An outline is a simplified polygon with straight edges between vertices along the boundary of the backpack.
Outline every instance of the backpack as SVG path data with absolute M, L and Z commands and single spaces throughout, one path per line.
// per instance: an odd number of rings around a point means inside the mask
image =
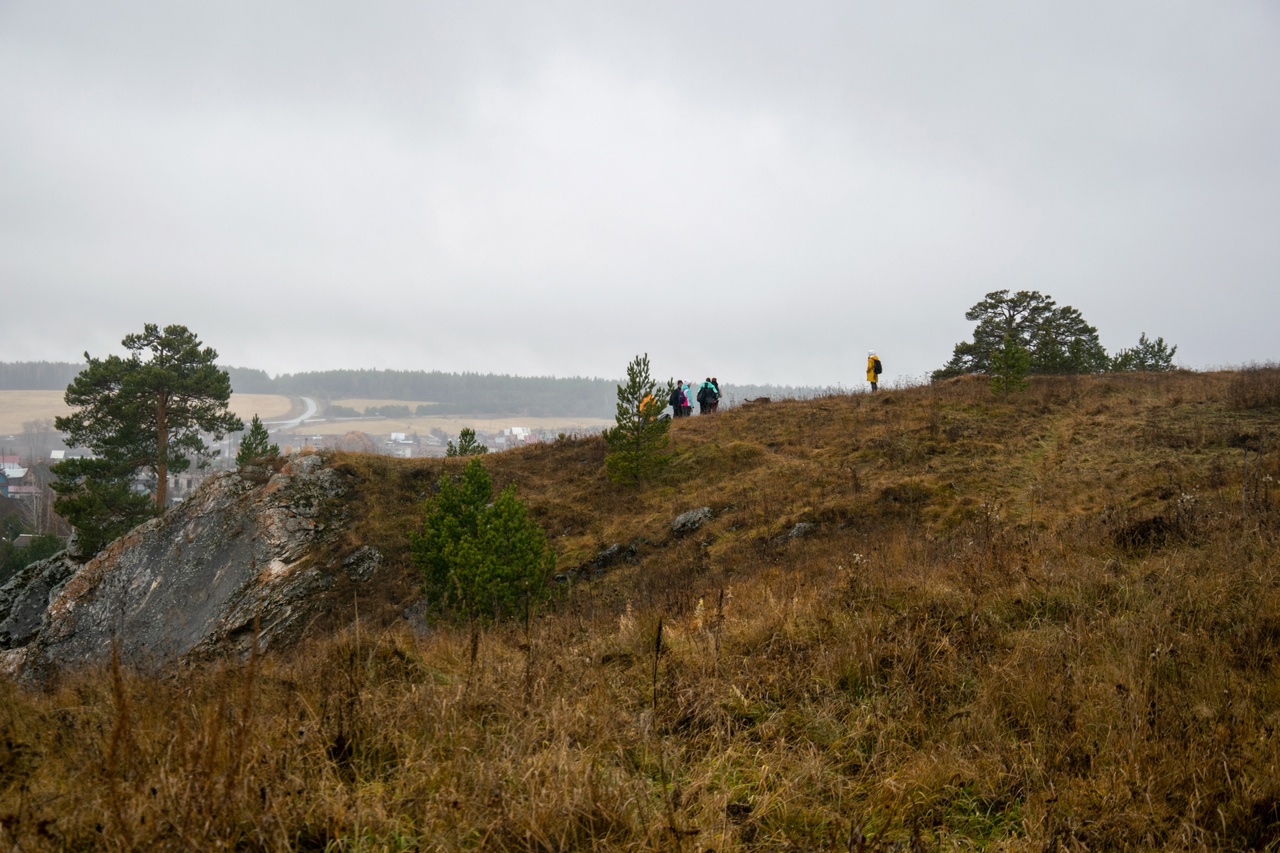
M 696 401 L 701 404 L 707 403 L 708 392 L 708 388 L 705 384 L 699 388 L 696 397 Z
M 878 376 L 883 372 L 881 363 L 880 359 L 876 357 L 873 364 L 874 374 Z
M 681 392 L 678 387 L 673 389 L 669 397 L 669 404 L 674 407 L 678 408 L 681 404 Z

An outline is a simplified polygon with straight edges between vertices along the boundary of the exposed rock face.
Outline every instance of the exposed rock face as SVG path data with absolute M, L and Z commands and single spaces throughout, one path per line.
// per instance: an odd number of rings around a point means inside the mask
M 319 548 L 342 524 L 342 497 L 347 488 L 340 474 L 324 466 L 321 455 L 294 457 L 262 486 L 231 473 L 212 476 L 195 494 L 163 516 L 133 530 L 78 569 L 63 557 L 44 561 L 0 589 L 1 669 L 32 673 L 55 667 L 108 660 L 116 642 L 123 660 L 136 665 L 151 665 L 202 654 L 243 653 L 252 645 L 256 619 L 260 648 L 301 630 L 320 605 L 319 595 L 343 575 L 360 582 L 374 575 L 383 560 L 373 548 L 361 548 L 341 559 L 320 557 L 330 550 Z
M 53 599 L 79 566 L 64 553 L 29 565 L 21 570 L 0 587 L 0 649 L 10 649 L 25 646 L 34 638 Z

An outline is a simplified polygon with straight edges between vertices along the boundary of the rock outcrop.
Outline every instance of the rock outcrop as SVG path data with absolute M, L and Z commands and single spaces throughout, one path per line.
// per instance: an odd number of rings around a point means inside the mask
M 114 646 L 124 662 L 143 667 L 203 656 L 245 653 L 256 640 L 261 649 L 300 633 L 325 604 L 323 593 L 344 577 L 353 583 L 368 581 L 382 565 L 381 555 L 367 546 L 341 554 L 337 537 L 345 516 L 343 497 L 350 485 L 317 454 L 291 458 L 279 472 L 257 483 L 237 473 L 216 474 L 183 503 L 118 539 L 87 563 L 77 566 L 63 554 L 32 566 L 0 588 L 0 669 L 30 675 L 61 667 L 96 663 L 110 658 Z
M 701 507 L 683 513 L 676 517 L 671 524 L 672 533 L 677 537 L 687 535 L 696 531 L 706 522 L 714 516 L 711 507 Z

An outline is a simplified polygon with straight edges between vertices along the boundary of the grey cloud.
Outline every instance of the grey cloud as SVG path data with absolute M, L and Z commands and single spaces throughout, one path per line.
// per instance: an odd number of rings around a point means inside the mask
M 186 322 L 230 362 L 279 372 L 318 367 L 410 367 L 531 373 L 619 375 L 630 355 L 647 350 L 662 373 L 716 372 L 749 381 L 857 384 L 859 354 L 874 345 L 895 374 L 924 375 L 969 331 L 962 312 L 993 288 L 1038 289 L 1080 309 L 1114 350 L 1147 332 L 1179 344 L 1184 364 L 1203 366 L 1273 358 L 1264 318 L 1280 313 L 1272 235 L 1280 224 L 1280 114 L 1269 101 L 1280 80 L 1280 17 L 1270 4 L 808 3 L 785 8 L 763 3 L 200 4 L 18 2 L 0 8 L 0 274 L 11 313 L 60 305 L 58 329 L 8 338 L 0 358 L 73 358 L 86 348 L 102 352 L 145 322 Z

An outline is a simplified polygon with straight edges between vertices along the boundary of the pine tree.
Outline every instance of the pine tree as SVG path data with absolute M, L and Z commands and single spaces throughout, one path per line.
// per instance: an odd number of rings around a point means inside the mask
M 211 348 L 202 348 L 199 339 L 183 325 L 170 325 L 162 331 L 154 324 L 145 324 L 143 333 L 127 335 L 122 343 L 130 352 L 128 359 L 113 355 L 101 360 L 85 355 L 87 366 L 69 385 L 63 398 L 74 413 L 56 419 L 55 427 L 66 434 L 69 447 L 86 447 L 95 458 L 66 460 L 52 468 L 58 479 L 52 486 L 60 496 L 54 508 L 80 531 L 96 529 L 94 536 L 82 537 L 82 552 L 86 541 L 126 530 L 147 517 L 131 490 L 141 472 L 151 473 L 156 512 L 166 505 L 168 476 L 188 469 L 194 459 L 201 468 L 218 452 L 204 443 L 207 434 L 217 441 L 228 433 L 243 429 L 243 423 L 227 409 L 231 388 L 227 372 L 216 365 L 217 353 Z
M 54 503 L 55 511 L 75 527 L 74 553 L 82 557 L 92 556 L 112 541 L 158 513 L 158 509 L 151 495 L 134 489 L 135 470 L 130 466 L 104 459 L 72 458 L 52 467 L 59 479 L 52 484 L 59 496 Z
M 1135 371 L 1156 372 L 1165 372 L 1173 370 L 1173 359 L 1178 346 L 1169 347 L 1160 336 L 1154 341 L 1149 340 L 1144 332 L 1140 336 L 1138 343 L 1133 348 L 1120 350 L 1112 360 L 1110 370 L 1117 372 Z
M 665 451 L 668 445 L 670 420 L 661 416 L 675 384 L 669 379 L 664 388 L 651 379 L 648 355 L 634 357 L 627 369 L 627 384 L 617 386 L 616 425 L 603 433 L 610 450 L 606 457 L 606 472 L 614 482 L 637 484 L 654 476 L 666 466 L 670 458 Z
M 1098 337 L 1096 328 L 1088 324 L 1078 310 L 1069 306 L 1058 306 L 1052 298 L 1035 291 L 1022 291 L 1012 294 L 1006 289 L 989 293 L 966 313 L 966 319 L 976 322 L 972 341 L 956 343 L 951 361 L 931 375 L 935 380 L 963 374 L 991 374 L 996 356 L 1004 349 L 1006 338 L 1012 338 L 1027 355 L 1029 374 L 1074 374 L 1102 372 L 1108 369 L 1110 360 Z
M 474 458 L 465 468 L 458 482 L 446 476 L 440 480 L 437 494 L 427 504 L 422 532 L 410 532 L 412 560 L 422 573 L 424 588 L 436 609 L 470 618 L 502 618 L 519 612 L 524 604 L 535 603 L 549 596 L 548 583 L 554 570 L 555 558 L 539 525 L 529 516 L 526 506 L 516 498 L 514 485 L 507 486 L 494 500 L 491 479 L 480 460 Z
M 1000 347 L 995 350 L 990 367 L 991 378 L 990 383 L 993 392 L 1003 396 L 1016 391 L 1026 390 L 1027 384 L 1026 378 L 1030 364 L 1030 354 L 1013 335 L 1006 335 Z
M 451 457 L 481 455 L 487 453 L 489 448 L 478 442 L 474 429 L 464 427 L 460 431 L 458 444 L 455 446 L 451 440 L 447 442 L 446 456 Z
M 268 431 L 261 421 L 256 412 L 251 421 L 250 426 L 240 444 L 236 459 L 237 466 L 243 466 L 258 463 L 278 457 L 280 452 L 278 445 L 271 443 Z

